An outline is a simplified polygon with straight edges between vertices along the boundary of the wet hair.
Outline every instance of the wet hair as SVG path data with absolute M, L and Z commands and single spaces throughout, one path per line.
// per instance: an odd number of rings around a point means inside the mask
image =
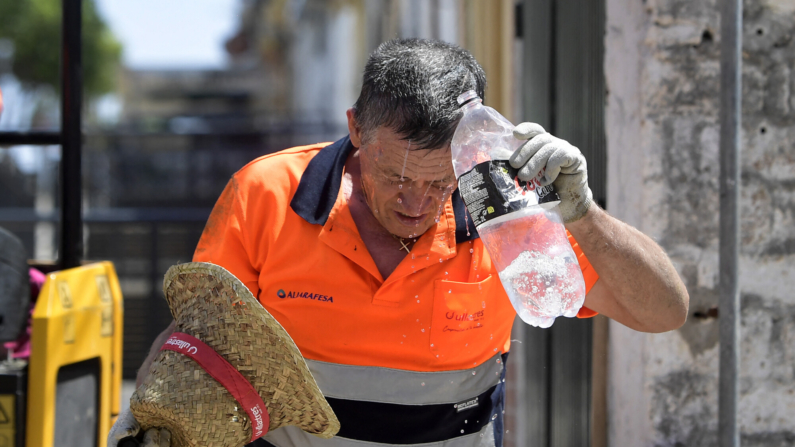
M 455 45 L 440 41 L 423 39 L 397 39 L 382 43 L 370 56 L 364 70 L 362 88 L 354 107 L 354 117 L 363 134 L 363 139 L 368 140 L 380 126 L 386 126 L 406 140 L 410 140 L 414 149 L 433 149 L 445 147 L 449 144 L 462 115 L 456 100 L 459 95 L 469 90 L 475 90 L 482 99 L 486 85 L 485 73 L 473 56 L 467 51 Z

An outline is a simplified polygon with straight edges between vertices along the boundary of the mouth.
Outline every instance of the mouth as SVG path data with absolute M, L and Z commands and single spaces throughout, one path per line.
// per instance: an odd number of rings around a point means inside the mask
M 412 215 L 397 211 L 393 211 L 398 221 L 404 225 L 409 226 L 415 226 L 420 224 L 426 219 L 428 214 L 426 213 L 418 215 Z

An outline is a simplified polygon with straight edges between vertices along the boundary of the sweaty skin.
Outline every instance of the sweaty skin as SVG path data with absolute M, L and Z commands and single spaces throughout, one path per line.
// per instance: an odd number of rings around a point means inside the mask
M 407 239 L 403 242 L 411 249 L 415 239 L 434 226 L 440 212 L 456 185 L 449 147 L 429 150 L 423 149 L 412 149 L 409 142 L 387 128 L 379 128 L 365 140 L 355 120 L 352 109 L 347 112 L 351 142 L 355 148 L 346 163 L 342 186 L 349 209 L 362 239 L 383 278 L 387 278 L 408 253 L 401 249 L 402 243 L 394 237 Z
M 455 184 L 455 177 L 452 169 L 450 149 L 410 149 L 410 143 L 402 139 L 390 129 L 379 128 L 371 142 L 359 146 L 358 154 L 361 176 L 361 184 L 367 204 L 382 227 L 390 233 L 403 238 L 416 237 L 423 234 L 434 225 L 442 207 L 449 196 Z

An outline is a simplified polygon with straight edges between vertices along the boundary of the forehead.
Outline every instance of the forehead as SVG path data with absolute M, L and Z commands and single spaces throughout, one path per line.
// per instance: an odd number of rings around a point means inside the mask
M 401 139 L 399 135 L 386 128 L 380 127 L 369 143 L 361 148 L 362 156 L 366 158 L 370 166 L 384 175 L 402 175 L 411 180 L 450 180 L 454 175 L 452 166 L 451 153 L 449 145 L 443 148 L 429 149 L 413 149 L 409 140 Z

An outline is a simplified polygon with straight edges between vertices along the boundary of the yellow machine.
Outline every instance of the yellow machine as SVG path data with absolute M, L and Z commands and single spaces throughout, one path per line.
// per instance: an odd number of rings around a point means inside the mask
M 32 325 L 32 349 L 27 372 L 27 408 L 24 429 L 26 447 L 106 446 L 106 435 L 119 412 L 120 407 L 123 313 L 122 293 L 112 262 L 101 262 L 48 274 L 35 306 Z M 0 394 L 0 447 L 22 447 L 15 444 L 14 426 L 19 427 L 19 405 L 11 405 L 15 396 Z M 10 424 L 2 424 L 3 414 Z

